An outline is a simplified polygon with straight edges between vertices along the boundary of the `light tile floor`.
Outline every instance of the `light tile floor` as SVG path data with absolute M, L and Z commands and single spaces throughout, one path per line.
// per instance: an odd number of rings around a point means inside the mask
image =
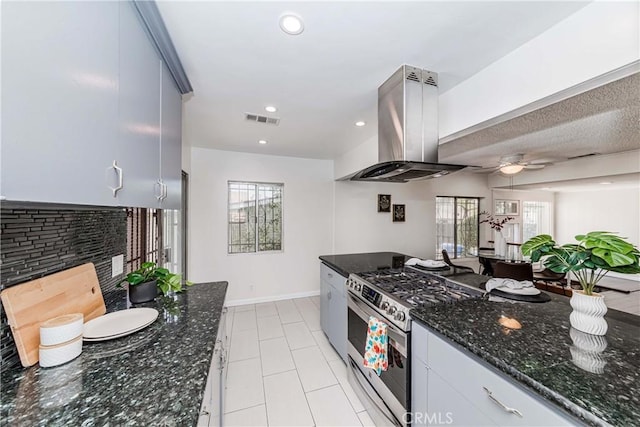
M 233 307 L 229 311 L 229 321 L 233 322 L 232 327 L 225 407 L 225 426 L 370 426 L 374 425 L 354 391 L 348 383 L 346 367 L 321 330 L 319 296 L 274 302 Z

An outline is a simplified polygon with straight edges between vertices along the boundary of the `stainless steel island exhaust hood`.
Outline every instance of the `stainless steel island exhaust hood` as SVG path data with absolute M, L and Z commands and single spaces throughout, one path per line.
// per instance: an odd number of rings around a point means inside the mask
M 403 66 L 378 88 L 378 163 L 345 178 L 343 180 L 390 182 L 406 182 L 443 176 L 459 170 L 465 166 L 438 163 L 438 77 L 436 73 L 407 65 Z

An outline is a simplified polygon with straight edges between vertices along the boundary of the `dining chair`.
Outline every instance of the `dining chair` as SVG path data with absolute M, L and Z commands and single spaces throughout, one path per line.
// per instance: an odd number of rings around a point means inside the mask
M 489 259 L 479 256 L 478 260 L 480 264 L 479 273 L 484 275 L 493 276 L 493 268 Z M 492 247 L 479 247 L 478 250 L 481 251 L 488 252 L 490 251 L 495 253 L 495 249 Z
M 533 273 L 532 264 L 528 263 L 515 263 L 499 261 L 495 263 L 493 278 L 508 278 L 520 281 L 526 280 L 533 281 Z
M 442 252 L 443 260 L 446 264 L 450 266 L 458 269 L 467 271 L 467 270 L 472 273 L 475 273 L 475 270 L 471 267 L 459 265 L 454 264 L 449 257 L 448 253 L 446 249 L 443 249 Z

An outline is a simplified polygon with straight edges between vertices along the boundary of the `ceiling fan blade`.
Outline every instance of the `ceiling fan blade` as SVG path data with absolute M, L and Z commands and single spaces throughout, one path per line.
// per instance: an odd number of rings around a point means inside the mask
M 499 165 L 498 167 L 469 167 L 469 170 L 473 173 L 481 174 L 485 174 L 493 172 L 499 169 Z
M 525 164 L 527 165 L 523 165 L 525 169 L 531 170 L 542 169 L 548 164 Z

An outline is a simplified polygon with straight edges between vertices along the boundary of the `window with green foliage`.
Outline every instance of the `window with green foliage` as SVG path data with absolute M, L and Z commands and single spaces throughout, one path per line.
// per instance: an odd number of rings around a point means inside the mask
M 436 197 L 436 259 L 442 259 L 442 249 L 447 250 L 448 254 L 450 258 L 459 258 L 477 255 L 479 238 L 478 233 L 479 198 L 451 197 Z
M 229 181 L 228 186 L 228 254 L 274 251 L 283 251 L 282 237 L 283 231 L 282 212 L 283 184 L 269 183 L 235 182 Z

